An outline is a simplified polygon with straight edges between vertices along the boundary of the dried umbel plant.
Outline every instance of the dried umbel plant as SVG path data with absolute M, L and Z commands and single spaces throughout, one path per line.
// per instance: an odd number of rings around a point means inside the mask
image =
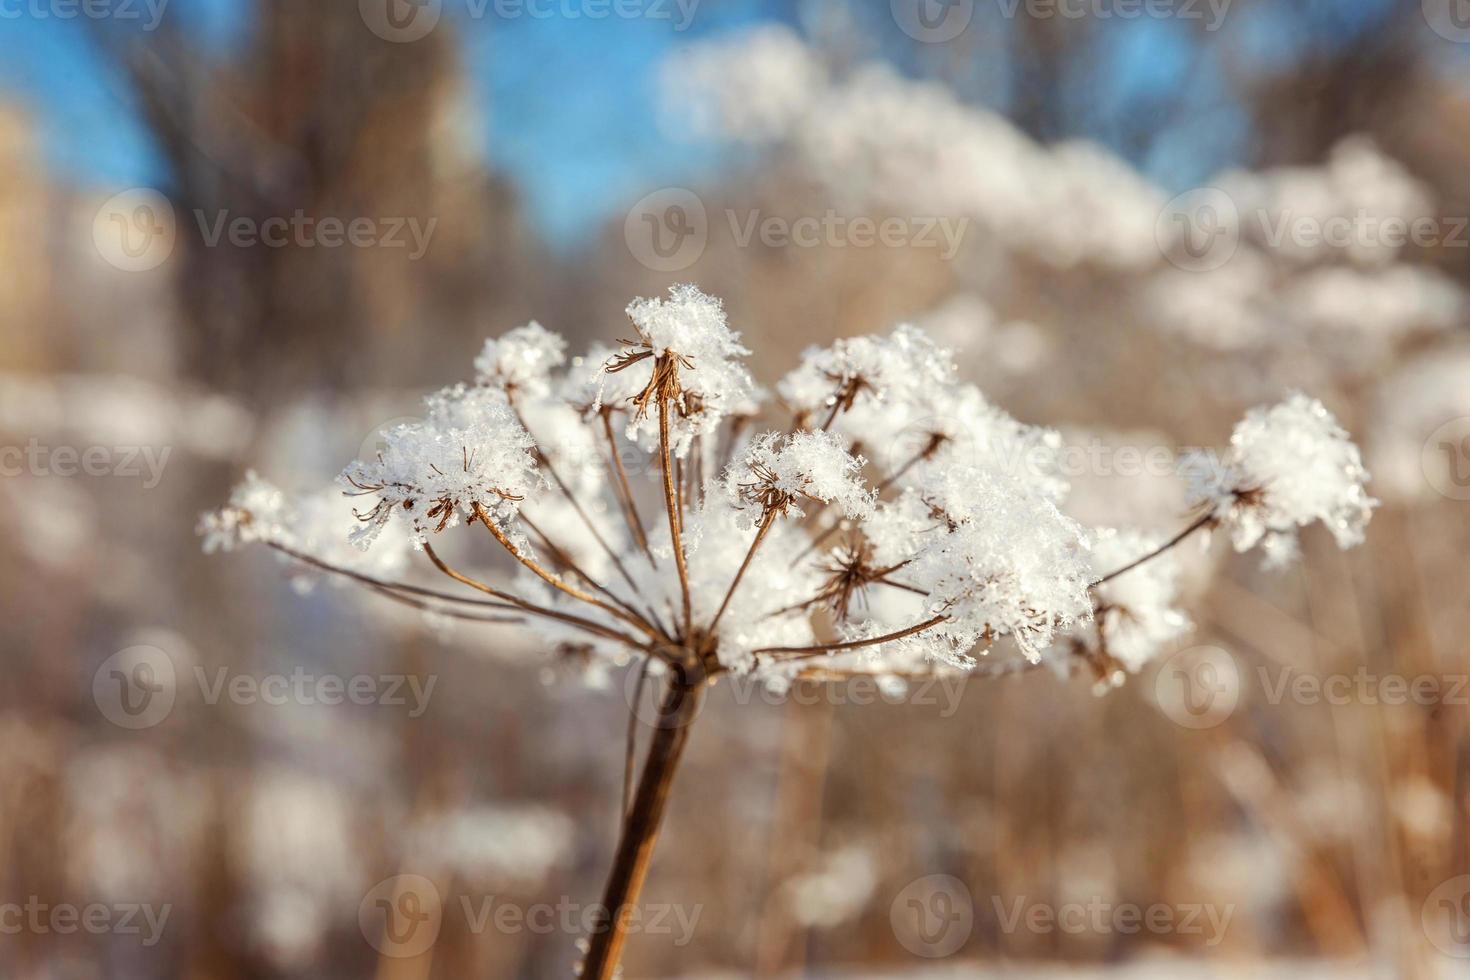
M 1018 423 L 956 378 L 951 355 L 910 326 L 809 351 L 778 387 L 774 406 L 742 364 L 746 354 L 717 300 L 680 285 L 665 299 L 637 300 L 627 309 L 637 338 L 566 365 L 565 342 L 534 323 L 486 343 L 474 381 L 429 396 L 424 420 L 385 431 L 382 452 L 347 466 L 336 494 L 351 510 L 321 495 L 296 501 L 251 475 L 222 510 L 201 519 L 207 549 L 262 541 L 294 563 L 337 574 L 399 602 L 455 619 L 523 622 L 545 645 L 577 661 L 636 665 L 663 685 L 659 711 L 583 967 L 587 977 L 611 977 L 624 942 L 625 911 L 637 901 L 676 768 L 705 688 L 724 674 L 749 675 L 771 686 L 872 674 L 891 686 L 938 672 L 991 673 L 1039 664 L 1088 668 L 1102 689 L 1120 683 L 1191 627 L 1177 603 L 1175 546 L 1194 533 L 1225 527 L 1240 551 L 1262 543 L 1272 563 L 1292 556 L 1298 528 L 1320 519 L 1344 547 L 1359 542 L 1373 508 L 1357 451 L 1322 405 L 1302 395 L 1247 415 L 1224 456 L 1193 461 L 1197 519 L 1167 542 L 1133 530 L 1083 528 L 1064 515 L 1057 434 Z M 481 535 L 515 560 L 514 581 L 490 585 L 448 564 L 434 546 L 441 535 L 465 531 Z M 467 591 L 453 592 L 401 581 L 399 572 L 414 551 Z M 624 463 L 630 451 L 646 454 L 650 487 L 640 488 Z M 778 414 L 795 419 L 786 432 L 761 432 L 757 419 Z

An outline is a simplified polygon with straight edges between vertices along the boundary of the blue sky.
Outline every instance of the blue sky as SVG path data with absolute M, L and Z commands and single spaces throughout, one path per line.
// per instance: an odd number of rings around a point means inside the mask
M 656 99 L 657 66 L 672 49 L 693 39 L 820 7 L 765 0 L 701 0 L 690 29 L 677 32 L 669 20 L 474 17 L 470 11 L 486 9 L 475 0 L 444 0 L 444 18 L 457 26 L 477 105 L 485 109 L 480 134 L 487 157 L 518 184 L 537 222 L 557 245 L 574 244 L 622 205 L 663 184 L 697 183 L 721 164 L 719 149 L 672 138 L 659 127 Z M 160 184 L 163 165 L 134 112 L 93 55 L 85 24 L 48 17 L 0 15 L 0 97 L 26 106 L 37 123 L 49 166 L 70 180 L 122 186 Z M 1104 97 L 1125 114 L 1133 97 L 1152 88 L 1189 84 L 1209 90 L 1212 67 L 1188 59 L 1189 31 L 1175 21 L 1145 20 L 1117 26 L 1101 75 L 1111 81 Z M 1189 186 L 1244 144 L 1244 117 L 1227 101 L 1202 112 L 1160 143 L 1141 165 L 1164 185 Z M 188 17 L 188 30 L 205 46 L 227 46 L 246 29 L 247 0 L 166 0 L 165 17 Z M 1325 12 L 1330 29 L 1347 35 L 1371 22 L 1392 0 L 1303 0 L 1297 10 Z M 1246 25 L 1250 51 L 1265 61 L 1289 59 L 1292 53 L 1278 24 L 1259 18 Z M 55 9 L 60 0 L 3 0 L 0 12 Z M 144 9 L 151 0 L 103 0 Z M 1109 142 L 1105 115 L 1098 132 L 1083 134 Z M 873 11 L 860 3 L 852 16 L 871 19 Z M 660 0 L 677 16 L 676 0 Z

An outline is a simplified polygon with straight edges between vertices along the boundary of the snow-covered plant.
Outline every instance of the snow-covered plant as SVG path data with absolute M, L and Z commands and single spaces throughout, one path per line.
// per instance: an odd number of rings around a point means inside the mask
M 1323 521 L 1343 547 L 1359 542 L 1372 508 L 1357 450 L 1321 404 L 1300 395 L 1248 415 L 1197 494 L 1200 517 L 1170 541 L 1128 530 L 1085 529 L 1062 513 L 1067 487 L 1056 466 L 1059 435 L 1016 421 L 957 378 L 951 353 L 911 326 L 810 350 L 767 401 L 743 363 L 747 353 L 719 301 L 690 286 L 676 286 L 666 298 L 635 300 L 628 308 L 633 337 L 568 363 L 563 341 L 534 323 L 486 343 L 473 381 L 429 396 L 423 421 L 386 430 L 377 455 L 347 465 L 336 493 L 353 508 L 355 531 L 316 497 L 298 502 L 251 474 L 222 509 L 200 521 L 207 550 L 264 542 L 297 566 L 332 572 L 439 617 L 521 622 L 547 647 L 591 664 L 638 664 L 663 682 L 660 713 L 585 964 L 587 977 L 610 977 L 624 941 L 620 909 L 635 903 L 667 792 L 703 690 L 721 674 L 747 675 L 772 686 L 872 674 L 889 686 L 935 672 L 981 672 L 982 662 L 1088 668 L 1106 687 L 1137 671 L 1187 629 L 1170 549 L 1195 531 L 1224 526 L 1239 550 L 1262 543 L 1280 559 L 1304 524 Z M 513 560 L 514 576 L 488 583 L 453 566 L 437 551 L 442 536 L 473 534 Z M 470 594 L 400 580 L 401 567 L 414 551 Z

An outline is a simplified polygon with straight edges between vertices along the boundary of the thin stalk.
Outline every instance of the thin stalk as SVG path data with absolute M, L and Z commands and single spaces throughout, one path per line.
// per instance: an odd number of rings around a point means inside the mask
M 611 422 L 611 413 L 605 409 L 601 414 L 604 430 L 617 479 L 617 485 L 621 491 L 621 499 L 624 505 L 625 518 L 634 537 L 653 567 L 657 568 L 657 562 L 651 550 L 647 536 L 637 509 L 636 504 L 627 475 L 620 456 Z
M 385 593 L 402 593 L 430 598 L 448 603 L 496 609 L 515 609 L 521 608 L 509 602 L 499 602 L 462 597 L 406 583 L 392 582 L 380 579 L 346 568 L 337 566 L 284 545 L 268 541 L 269 547 L 303 563 L 327 572 L 341 576 Z
M 460 573 L 443 561 L 426 541 L 423 546 L 426 554 L 441 572 L 464 585 L 500 599 L 521 610 L 572 625 L 599 636 L 623 643 L 634 649 L 644 650 L 648 648 L 628 636 L 594 621 L 578 616 L 539 606 L 511 594 L 503 592 Z
M 785 659 L 800 659 L 825 653 L 845 651 L 875 645 L 900 639 L 926 630 L 948 619 L 947 615 L 938 615 L 926 621 L 902 630 L 876 637 L 840 643 L 800 647 L 782 647 L 762 648 L 752 651 L 755 656 L 766 654 L 794 654 L 799 655 Z
M 677 767 L 686 746 L 703 693 L 704 678 L 691 678 L 677 671 L 659 710 L 658 723 L 648 750 L 632 807 L 624 822 L 611 872 L 591 926 L 590 944 L 581 975 L 584 980 L 612 980 L 626 941 L 630 915 L 635 914 Z
M 666 507 L 676 567 L 681 586 L 683 618 L 685 637 L 691 633 L 691 601 L 689 580 L 683 548 L 680 512 L 675 487 L 670 448 L 669 400 L 660 397 L 658 406 L 659 420 L 661 465 Z
M 549 457 L 538 447 L 534 448 L 539 461 L 544 466 L 575 511 L 626 582 L 635 596 L 639 595 L 638 587 L 624 565 L 615 550 L 611 547 L 585 510 L 566 482 L 562 479 Z M 514 401 L 507 392 L 510 405 L 522 427 L 531 432 Z
M 548 584 L 572 597 L 602 610 L 656 639 L 657 631 L 639 617 L 631 614 L 567 583 L 547 570 L 536 561 L 523 554 L 501 529 L 494 522 L 478 502 L 473 507 L 474 514 L 496 539 L 514 558 Z
M 485 623 L 504 624 L 524 624 L 525 619 L 520 615 L 489 614 L 461 612 L 379 586 L 368 584 L 368 588 L 390 600 L 417 609 L 455 620 Z
M 876 489 L 880 496 L 915 465 L 933 455 L 939 444 L 936 437 L 931 437 L 928 444 L 878 485 Z M 839 519 L 815 537 L 792 561 L 792 568 L 796 565 L 842 527 L 845 520 Z
M 1178 545 L 1197 531 L 1213 524 L 1215 520 L 1214 513 L 1206 513 L 1167 542 L 1141 557 L 1091 583 L 1089 589 L 1096 588 L 1157 557 Z
M 776 517 L 776 511 L 767 511 L 762 519 L 755 537 L 718 610 L 707 629 L 707 633 L 711 636 L 715 635 L 718 623 L 725 612 L 753 558 Z
M 518 517 L 532 531 L 551 554 L 554 559 L 592 588 L 633 616 L 641 618 L 642 612 L 595 580 L 579 566 L 566 551 L 555 544 L 550 537 L 522 512 Z M 658 619 L 649 609 L 650 624 L 659 627 Z

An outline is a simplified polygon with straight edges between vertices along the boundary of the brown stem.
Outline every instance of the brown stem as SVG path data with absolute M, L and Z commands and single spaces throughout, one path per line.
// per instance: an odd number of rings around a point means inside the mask
M 496 539 L 514 558 L 548 584 L 574 598 L 594 606 L 623 621 L 651 637 L 657 639 L 657 631 L 639 617 L 631 614 L 567 583 L 524 554 L 494 522 L 490 516 L 478 502 L 472 505 L 474 514 Z
M 1206 513 L 1167 542 L 1145 555 L 1091 583 L 1089 589 L 1096 588 L 1157 557 L 1181 543 L 1196 531 L 1211 525 L 1216 521 L 1213 513 Z
M 719 623 L 759 547 L 776 518 L 776 511 L 770 510 L 763 516 L 756 535 L 717 612 L 706 630 L 709 635 L 714 636 Z
M 638 512 L 626 471 L 621 459 L 611 422 L 611 412 L 605 409 L 601 413 L 602 421 L 619 487 L 621 491 L 621 499 L 624 505 L 625 517 L 636 540 L 653 567 L 657 568 L 657 562 L 651 550 L 648 539 Z
M 666 507 L 677 572 L 681 587 L 684 630 L 686 638 L 691 630 L 691 603 L 689 579 L 683 550 L 680 511 L 675 488 L 670 449 L 669 403 L 667 399 L 660 397 L 658 406 L 659 420 L 661 465 Z
M 448 603 L 499 609 L 515 609 L 520 608 L 508 602 L 498 602 L 468 598 L 405 583 L 386 581 L 344 567 L 340 567 L 276 542 L 268 542 L 269 547 L 293 559 L 326 572 L 339 575 L 387 594 L 406 593 L 410 595 L 425 597 Z
M 575 575 L 590 587 L 633 616 L 641 616 L 641 612 L 599 583 L 580 567 L 568 553 L 557 545 L 544 531 L 522 512 L 518 517 L 536 537 L 556 561 L 568 571 Z
M 857 649 L 903 638 L 921 632 L 947 620 L 948 616 L 938 615 L 926 621 L 902 630 L 871 638 L 840 643 L 800 647 L 784 647 L 762 648 L 752 651 L 755 656 L 766 654 L 792 654 L 799 655 L 787 659 L 800 659 L 825 653 Z
M 548 455 L 539 448 L 535 447 L 536 456 L 584 524 L 626 582 L 636 597 L 639 593 L 637 585 L 623 564 L 617 553 L 606 540 L 565 481 L 561 477 Z M 523 429 L 531 432 L 514 401 L 510 399 L 510 405 Z
M 602 624 L 571 614 L 538 606 L 512 594 L 501 591 L 461 573 L 443 561 L 426 541 L 423 545 L 425 553 L 441 572 L 462 584 L 502 600 L 518 609 L 575 626 L 593 634 L 624 643 L 635 649 L 648 649 L 630 637 Z
M 677 767 L 687 743 L 693 721 L 703 695 L 704 677 L 693 677 L 675 668 L 674 678 L 659 710 L 659 715 L 632 806 L 624 822 L 614 862 L 602 897 L 591 926 L 590 944 L 581 976 L 585 980 L 611 980 L 620 960 L 631 915 L 635 913 Z

